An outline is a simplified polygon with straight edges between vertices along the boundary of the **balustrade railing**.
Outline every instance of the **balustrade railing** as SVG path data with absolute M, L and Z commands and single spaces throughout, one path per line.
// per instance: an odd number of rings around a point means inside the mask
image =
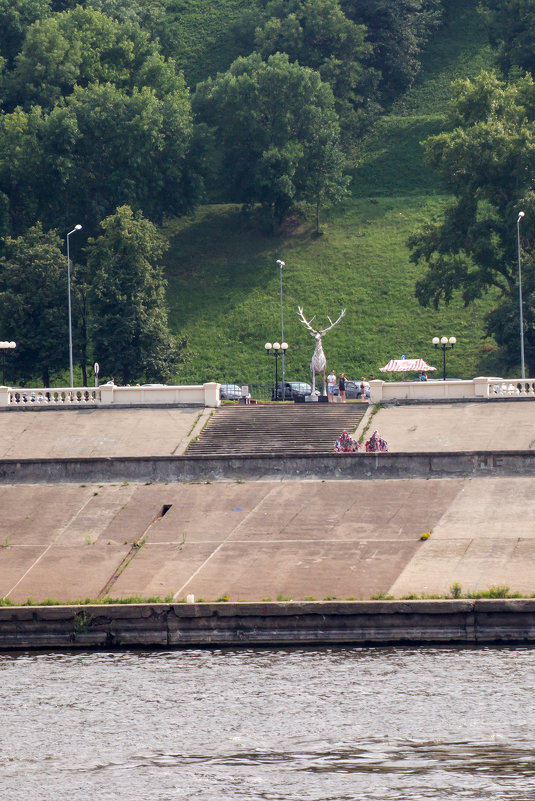
M 514 397 L 514 396 L 535 398 L 535 379 L 507 380 L 503 380 L 489 379 L 488 390 L 489 397 Z
M 219 385 L 213 381 L 200 385 L 171 385 L 155 384 L 118 387 L 114 385 L 106 384 L 99 387 L 62 388 L 44 388 L 40 387 L 22 388 L 0 386 L 0 407 L 36 408 L 41 407 L 73 407 L 110 406 L 169 405 L 167 406 L 182 405 L 208 407 L 215 407 L 220 404 Z
M 36 405 L 61 406 L 62 405 L 79 405 L 83 406 L 92 405 L 100 401 L 100 388 L 83 388 L 79 389 L 61 388 L 27 388 L 21 389 L 9 388 L 9 404 Z

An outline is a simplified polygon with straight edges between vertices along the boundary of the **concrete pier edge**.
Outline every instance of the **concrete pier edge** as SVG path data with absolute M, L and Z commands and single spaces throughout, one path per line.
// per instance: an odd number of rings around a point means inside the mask
M 108 457 L 13 459 L 0 459 L 0 484 L 86 482 L 139 481 L 169 482 L 174 481 L 290 479 L 339 479 L 436 478 L 478 476 L 535 476 L 535 450 L 500 451 L 449 452 L 341 453 L 328 452 L 282 456 L 262 454 L 217 457 L 198 455 L 194 456 Z
M 273 647 L 342 645 L 367 646 L 445 644 L 470 646 L 484 644 L 526 645 L 535 642 L 535 599 L 434 600 L 223 603 L 136 604 L 0 607 L 0 651 L 36 649 L 92 649 L 232 647 Z

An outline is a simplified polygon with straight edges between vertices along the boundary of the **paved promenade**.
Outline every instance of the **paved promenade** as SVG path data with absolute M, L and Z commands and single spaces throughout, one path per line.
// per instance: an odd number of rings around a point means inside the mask
M 465 591 L 503 584 L 525 594 L 535 593 L 535 478 L 486 478 L 469 479 L 365 481 L 259 481 L 192 484 L 5 485 L 0 487 L 0 595 L 16 601 L 69 600 L 103 597 L 156 596 L 180 599 L 190 593 L 205 599 L 259 600 L 263 598 L 368 598 L 372 595 L 447 594 L 453 582 L 460 583 Z M 0 452 L 3 458 L 111 455 L 179 455 L 191 437 L 196 436 L 209 415 L 192 409 L 0 412 Z M 370 423 L 388 439 L 391 451 L 499 448 L 532 449 L 535 438 L 535 406 L 528 402 L 489 404 L 462 404 L 394 407 L 381 410 Z M 419 539 L 424 532 L 432 532 L 426 542 Z

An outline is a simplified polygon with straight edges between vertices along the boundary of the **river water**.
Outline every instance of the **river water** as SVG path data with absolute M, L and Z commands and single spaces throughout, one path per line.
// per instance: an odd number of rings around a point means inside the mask
M 0 801 L 191 801 L 309 801 L 459 799 L 535 799 L 535 648 L 343 648 L 271 650 L 210 650 L 0 654 L 1 739 L 0 744 Z

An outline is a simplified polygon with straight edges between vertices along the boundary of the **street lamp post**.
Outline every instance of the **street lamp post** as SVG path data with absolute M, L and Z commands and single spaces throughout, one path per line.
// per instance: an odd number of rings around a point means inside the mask
M 517 241 L 518 263 L 519 302 L 520 339 L 521 353 L 521 375 L 522 379 L 525 379 L 525 369 L 524 346 L 523 315 L 522 285 L 521 270 L 520 230 L 520 221 L 525 215 L 523 211 L 520 211 L 517 219 Z
M 283 313 L 283 296 L 282 279 L 283 269 L 285 265 L 285 262 L 281 260 L 277 260 L 280 272 L 280 300 L 281 322 L 281 343 L 284 343 Z M 285 384 L 285 352 L 283 349 L 282 354 L 282 381 L 283 387 Z
M 436 337 L 432 338 L 432 343 L 436 348 L 440 348 L 443 353 L 443 380 L 446 381 L 446 350 L 453 349 L 457 341 L 455 337 L 450 337 L 450 338 L 443 336 L 442 338 Z
M 2 385 L 5 386 L 5 377 L 6 355 L 6 350 L 8 350 L 16 348 L 16 343 L 13 341 L 0 341 L 0 348 L 2 351 L 3 358 L 2 365 Z
M 68 288 L 68 316 L 69 338 L 69 358 L 70 380 L 70 386 L 72 389 L 74 384 L 73 373 L 73 356 L 72 333 L 72 319 L 71 296 L 71 285 L 70 262 L 69 241 L 69 237 L 75 232 L 82 229 L 82 225 L 77 224 L 72 231 L 68 232 L 66 237 L 67 255 L 67 266 Z
M 273 399 L 277 400 L 278 374 L 278 357 L 282 354 L 283 359 L 285 353 L 288 348 L 288 344 L 284 340 L 281 344 L 277 342 L 273 343 L 268 342 L 264 345 L 267 356 L 273 351 L 275 358 L 275 383 L 273 395 Z M 285 382 L 283 377 L 281 391 L 281 400 L 284 400 L 285 392 Z

